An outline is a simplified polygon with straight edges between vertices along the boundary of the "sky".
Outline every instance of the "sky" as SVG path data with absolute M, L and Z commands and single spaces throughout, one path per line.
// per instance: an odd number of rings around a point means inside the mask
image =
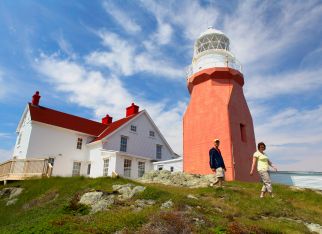
M 210 25 L 229 36 L 232 52 L 242 64 L 245 82 L 244 91 L 254 122 L 256 141 L 264 141 L 267 146 L 267 153 L 273 163 L 281 170 L 322 171 L 322 1 L 309 0 L 305 1 L 259 1 L 253 0 L 237 1 L 183 0 L 179 1 L 125 0 L 120 1 L 74 0 L 65 1 L 61 0 L 1 0 L 0 8 L 0 162 L 11 158 L 16 138 L 16 128 L 26 105 L 36 90 L 40 91 L 41 96 L 40 105 L 98 121 L 108 113 L 116 120 L 125 116 L 125 108 L 134 102 L 149 113 L 175 152 L 182 155 L 182 117 L 190 98 L 186 84 L 186 70 L 191 63 L 194 42 Z

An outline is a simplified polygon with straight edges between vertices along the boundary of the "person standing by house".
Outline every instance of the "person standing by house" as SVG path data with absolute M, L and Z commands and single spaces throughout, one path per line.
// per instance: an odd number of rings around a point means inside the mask
M 222 157 L 220 149 L 219 150 L 220 141 L 219 139 L 215 139 L 214 142 L 214 147 L 211 148 L 209 152 L 209 160 L 210 167 L 215 174 L 217 180 L 215 184 L 219 183 L 218 184 L 221 188 L 224 180 L 224 173 L 226 170 L 226 169 L 223 158 Z
M 259 142 L 261 143 L 258 143 L 258 150 L 254 153 L 253 158 L 252 166 L 251 168 L 250 175 L 253 175 L 256 163 L 257 165 L 257 169 L 263 183 L 263 185 L 261 191 L 260 198 L 263 198 L 266 192 L 267 192 L 272 196 L 270 197 L 274 197 L 272 190 L 272 185 L 270 176 L 268 171 L 270 165 L 276 172 L 277 170 L 278 169 L 274 166 L 272 164 L 268 157 L 264 152 L 266 148 L 266 146 L 263 142 Z

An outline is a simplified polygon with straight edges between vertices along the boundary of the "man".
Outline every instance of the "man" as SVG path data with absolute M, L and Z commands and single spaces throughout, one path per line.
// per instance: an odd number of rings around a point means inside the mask
M 220 141 L 219 139 L 215 139 L 214 142 L 214 147 L 210 149 L 209 154 L 210 159 L 209 164 L 210 162 L 210 167 L 215 174 L 215 175 L 217 178 L 216 185 L 218 182 L 219 187 L 223 187 L 222 186 L 224 179 L 224 173 L 226 170 L 223 158 L 222 157 L 219 147 L 220 143 Z

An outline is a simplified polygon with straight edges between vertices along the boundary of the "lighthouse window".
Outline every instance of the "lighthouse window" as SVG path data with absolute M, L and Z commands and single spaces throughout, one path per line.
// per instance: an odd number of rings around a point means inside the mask
M 246 129 L 244 124 L 240 124 L 240 128 L 241 140 L 244 142 L 246 142 Z

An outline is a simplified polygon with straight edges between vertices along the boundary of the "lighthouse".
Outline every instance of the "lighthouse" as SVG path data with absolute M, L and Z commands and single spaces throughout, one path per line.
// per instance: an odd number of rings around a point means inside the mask
M 187 75 L 187 84 L 190 95 L 190 100 L 183 118 L 183 163 L 184 171 L 193 174 L 212 174 L 209 164 L 209 151 L 213 144 L 214 139 L 220 139 L 220 148 L 226 167 L 226 180 L 232 180 L 251 181 L 257 179 L 257 176 L 251 177 L 249 174 L 253 154 L 256 150 L 254 130 L 252 118 L 243 91 L 244 79 L 239 61 L 235 57 L 230 51 L 230 42 L 228 37 L 222 32 L 210 27 L 198 37 L 194 45 L 194 52 L 192 62 Z

